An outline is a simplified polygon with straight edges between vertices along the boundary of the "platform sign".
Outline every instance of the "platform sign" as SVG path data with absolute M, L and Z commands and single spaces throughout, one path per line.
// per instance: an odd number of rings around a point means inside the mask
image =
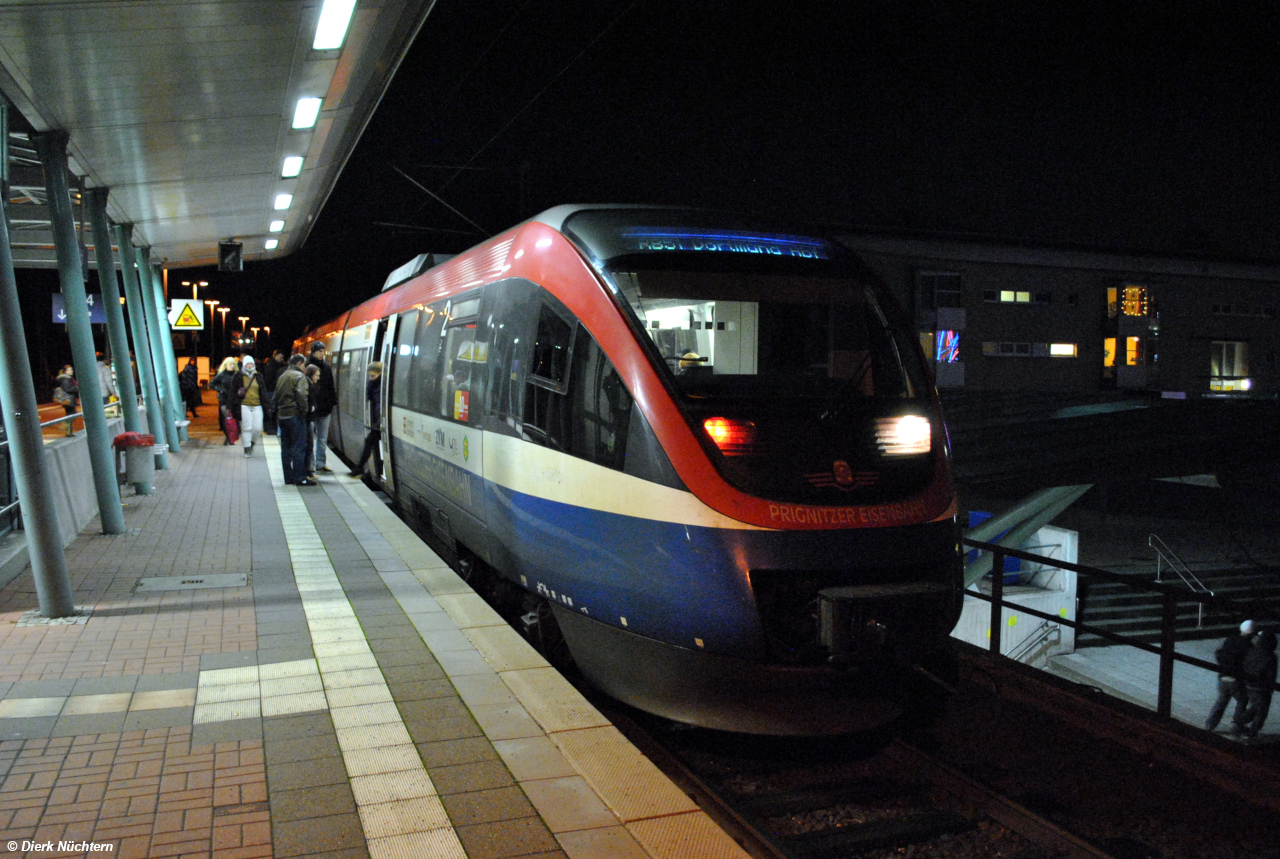
M 101 294 L 87 294 L 86 303 L 89 313 L 91 323 L 103 324 L 107 322 Z M 62 294 L 56 291 L 52 296 L 52 312 L 53 322 L 64 324 L 68 321 Z
M 203 302 L 196 299 L 172 299 L 168 318 L 171 326 L 174 330 L 191 331 L 204 329 L 203 316 Z

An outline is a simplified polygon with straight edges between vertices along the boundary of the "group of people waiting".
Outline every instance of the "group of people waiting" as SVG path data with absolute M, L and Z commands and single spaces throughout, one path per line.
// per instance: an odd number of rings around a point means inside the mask
M 285 483 L 291 485 L 314 486 L 316 473 L 333 473 L 327 462 L 327 442 L 331 418 L 337 403 L 337 393 L 332 369 L 327 360 L 327 348 L 323 342 L 314 342 L 309 355 L 295 354 L 286 360 L 284 351 L 276 350 L 260 372 L 252 356 L 226 358 L 208 385 L 218 394 L 220 428 L 224 431 L 225 445 L 231 445 L 233 432 L 228 418 L 238 418 L 239 439 L 245 457 L 252 457 L 255 444 L 267 432 L 279 434 Z M 380 386 L 381 364 L 375 361 L 370 367 L 366 393 L 370 407 L 370 428 L 360 460 L 350 476 L 360 477 L 371 456 L 375 456 L 380 435 Z M 194 404 L 188 403 L 194 417 Z
M 1219 667 L 1218 686 L 1218 697 L 1205 724 L 1206 730 L 1214 731 L 1221 720 L 1230 701 L 1234 699 L 1236 703 L 1230 731 L 1233 735 L 1248 739 L 1256 738 L 1268 716 L 1273 690 L 1277 677 L 1276 634 L 1269 629 L 1257 630 L 1252 620 L 1246 620 L 1239 626 L 1239 631 L 1228 636 L 1214 654 Z

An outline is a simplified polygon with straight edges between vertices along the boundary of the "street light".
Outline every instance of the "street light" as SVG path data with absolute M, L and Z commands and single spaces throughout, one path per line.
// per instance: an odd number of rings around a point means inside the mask
M 226 316 L 229 311 L 229 306 L 221 306 L 216 309 L 222 316 L 221 323 L 222 327 L 223 337 L 227 337 L 226 328 Z
M 210 327 L 209 354 L 211 364 L 214 356 L 214 345 L 216 341 L 213 332 L 213 328 L 215 321 L 213 318 L 215 310 L 220 303 L 218 300 L 205 300 L 204 302 L 209 308 L 209 323 Z

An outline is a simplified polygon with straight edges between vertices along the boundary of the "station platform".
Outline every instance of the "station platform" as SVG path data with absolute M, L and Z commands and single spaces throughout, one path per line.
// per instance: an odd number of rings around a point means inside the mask
M 0 590 L 0 832 L 5 840 L 55 845 L 28 855 L 83 855 L 83 849 L 59 854 L 59 840 L 114 845 L 114 857 L 551 857 L 610 859 L 746 857 L 745 853 L 497 615 L 356 478 L 322 474 L 316 487 L 284 486 L 277 441 L 270 436 L 247 459 L 239 446 L 223 446 L 211 405 L 191 426 L 191 439 L 157 476 L 148 497 L 123 488 L 127 534 L 103 537 L 96 520 L 66 550 L 79 617 L 51 622 L 41 619 L 29 570 Z

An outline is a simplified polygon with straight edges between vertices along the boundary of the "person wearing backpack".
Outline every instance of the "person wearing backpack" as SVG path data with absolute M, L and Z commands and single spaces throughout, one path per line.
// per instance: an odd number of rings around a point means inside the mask
M 70 416 L 79 411 L 79 394 L 78 385 L 74 377 L 74 367 L 70 364 L 66 364 L 56 378 L 53 394 L 54 402 L 64 407 L 65 414 Z M 66 423 L 66 433 L 69 437 L 74 434 L 73 420 L 69 417 Z

